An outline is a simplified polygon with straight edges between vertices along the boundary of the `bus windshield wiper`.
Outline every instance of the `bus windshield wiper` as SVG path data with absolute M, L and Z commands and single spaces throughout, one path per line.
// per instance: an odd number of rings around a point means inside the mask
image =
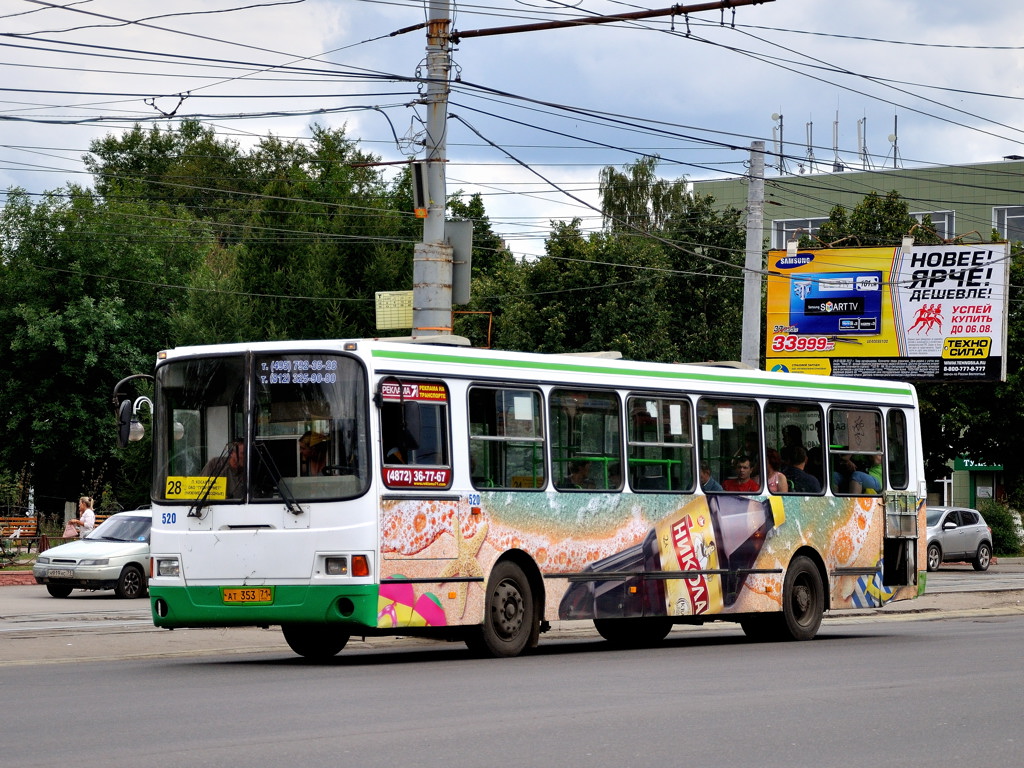
M 229 442 L 225 447 L 219 457 L 215 465 L 217 467 L 218 474 L 211 475 L 204 485 L 202 494 L 191 504 L 187 513 L 187 517 L 200 518 L 202 509 L 216 483 L 216 480 L 220 472 L 226 468 L 229 454 L 233 445 Z
M 287 483 L 282 481 L 281 475 L 269 450 L 264 442 L 255 442 L 256 452 L 262 465 L 269 474 L 275 489 L 281 497 L 289 513 L 297 516 L 303 513 L 303 510 L 288 487 Z

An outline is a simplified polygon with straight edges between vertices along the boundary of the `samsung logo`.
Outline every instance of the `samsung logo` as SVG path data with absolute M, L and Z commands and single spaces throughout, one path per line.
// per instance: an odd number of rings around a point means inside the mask
M 809 253 L 805 253 L 794 256 L 787 256 L 780 259 L 776 262 L 776 267 L 780 269 L 791 269 L 803 266 L 811 263 L 814 259 L 814 255 Z

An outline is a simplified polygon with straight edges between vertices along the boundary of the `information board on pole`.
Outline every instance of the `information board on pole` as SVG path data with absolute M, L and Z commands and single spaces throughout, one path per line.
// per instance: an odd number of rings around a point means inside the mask
M 770 251 L 768 260 L 766 366 L 767 370 L 913 381 L 997 381 L 1006 379 L 1006 326 L 1009 247 L 1005 242 L 984 244 L 806 250 L 797 252 Z
M 401 329 L 411 328 L 413 320 L 413 291 L 375 292 L 376 327 L 378 330 Z

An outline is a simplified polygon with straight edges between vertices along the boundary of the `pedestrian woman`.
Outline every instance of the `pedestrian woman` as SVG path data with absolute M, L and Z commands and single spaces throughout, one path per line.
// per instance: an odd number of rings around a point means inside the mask
M 95 513 L 93 509 L 93 499 L 87 496 L 83 496 L 79 499 L 78 506 L 78 518 L 70 520 L 69 524 L 75 527 L 78 531 L 79 538 L 83 538 L 89 534 L 95 527 Z

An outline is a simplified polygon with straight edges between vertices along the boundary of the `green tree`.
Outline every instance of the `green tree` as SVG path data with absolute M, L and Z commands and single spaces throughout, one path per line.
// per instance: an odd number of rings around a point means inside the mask
M 667 219 L 663 232 L 663 248 L 673 275 L 668 292 L 668 310 L 671 316 L 671 339 L 685 361 L 739 360 L 742 346 L 743 316 L 743 265 L 745 257 L 745 235 L 742 212 L 736 209 L 716 210 L 711 195 L 685 194 Z
M 664 255 L 664 265 L 670 280 L 663 294 L 661 309 L 669 313 L 668 339 L 678 358 L 687 361 L 738 359 L 742 343 L 743 287 L 742 276 L 745 242 L 740 210 L 716 211 L 712 196 L 689 194 L 683 180 L 672 181 L 656 178 L 657 158 L 643 158 L 620 172 L 608 166 L 600 174 L 602 207 L 608 232 L 620 240 L 639 239 L 658 244 Z
M 509 262 L 474 282 L 479 307 L 490 307 L 495 313 L 495 346 L 506 349 L 523 349 L 545 352 L 592 352 L 614 349 L 632 359 L 673 359 L 677 352 L 669 341 L 669 314 L 665 311 L 667 262 L 659 246 L 649 241 L 594 233 L 584 237 L 579 220 L 557 224 L 546 244 L 547 254 L 535 262 Z
M 800 248 L 822 247 L 862 247 L 898 245 L 904 236 L 912 235 L 917 243 L 932 244 L 943 242 L 936 232 L 929 215 L 920 222 L 910 214 L 908 205 L 894 189 L 883 197 L 874 192 L 870 193 L 849 212 L 842 205 L 833 207 L 828 220 L 822 224 L 815 237 L 803 236 L 800 242 Z
M 742 331 L 742 263 L 745 238 L 737 210 L 715 211 L 711 197 L 687 194 L 684 182 L 658 179 L 655 158 L 644 158 L 620 171 L 608 167 L 601 172 L 601 192 L 605 225 L 603 232 L 584 235 L 579 220 L 555 223 L 546 244 L 546 255 L 532 263 L 502 264 L 473 284 L 478 296 L 476 306 L 495 313 L 496 346 L 552 352 L 616 349 L 628 358 L 670 361 L 693 361 L 738 358 Z
M 171 343 L 168 314 L 183 297 L 179 288 L 209 242 L 209 234 L 200 226 L 175 214 L 164 204 L 154 206 L 136 201 L 105 202 L 88 192 L 72 186 L 33 203 L 23 191 L 12 191 L 0 216 L 0 285 L 9 300 L 0 306 L 0 334 L 5 352 L 0 358 L 0 413 L 4 414 L 5 440 L 0 447 L 0 472 L 32 471 L 36 505 L 45 511 L 56 512 L 102 478 L 112 482 L 120 472 L 121 460 L 116 450 L 111 395 L 114 384 L 128 374 L 152 368 L 155 351 Z M 131 498 L 147 489 L 116 489 Z
M 622 172 L 609 165 L 602 169 L 599 176 L 600 189 L 605 228 L 614 231 L 650 233 L 663 229 L 669 218 L 678 213 L 687 194 L 685 180 L 671 181 L 658 178 L 656 172 L 658 159 L 654 157 L 645 157 L 625 166 Z

